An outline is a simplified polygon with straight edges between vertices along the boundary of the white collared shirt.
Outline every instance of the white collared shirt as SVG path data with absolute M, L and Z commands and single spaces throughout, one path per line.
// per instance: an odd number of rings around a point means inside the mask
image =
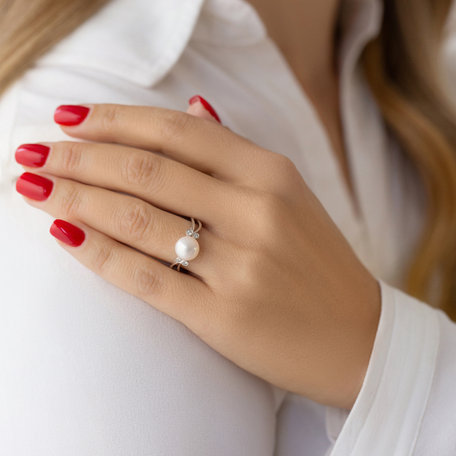
M 114 0 L 46 54 L 0 98 L 0 300 L 0 453 L 16 456 L 216 455 L 275 456 L 419 456 L 456 454 L 456 326 L 442 312 L 398 290 L 424 222 L 424 191 L 398 145 L 385 128 L 358 62 L 365 43 L 380 31 L 383 4 L 378 0 L 346 0 L 343 16 L 343 33 L 339 51 L 343 129 L 351 176 L 362 211 L 359 218 L 319 117 L 253 8 L 243 0 Z M 110 102 L 186 109 L 186 100 L 198 92 L 213 104 L 225 125 L 262 146 L 289 156 L 367 268 L 379 279 L 382 293 L 382 310 L 372 355 L 361 391 L 351 411 L 324 406 L 297 395 L 274 388 L 224 359 L 175 321 L 96 276 L 59 248 L 47 232 L 52 220 L 49 215 L 26 205 L 14 189 L 14 180 L 22 171 L 14 161 L 14 149 L 21 143 L 70 139 L 52 122 L 53 111 L 58 104 Z M 449 56 L 453 55 L 454 40 L 449 40 Z

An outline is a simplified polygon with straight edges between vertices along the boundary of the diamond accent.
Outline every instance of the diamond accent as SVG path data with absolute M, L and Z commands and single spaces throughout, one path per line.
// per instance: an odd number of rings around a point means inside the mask
M 183 258 L 177 257 L 176 256 L 175 262 L 179 263 L 184 266 L 188 266 L 189 265 L 189 261 L 185 260 L 181 259 Z
M 195 238 L 196 239 L 200 238 L 199 237 L 199 233 L 194 232 L 191 228 L 189 229 L 187 229 L 186 234 L 189 236 L 191 236 Z

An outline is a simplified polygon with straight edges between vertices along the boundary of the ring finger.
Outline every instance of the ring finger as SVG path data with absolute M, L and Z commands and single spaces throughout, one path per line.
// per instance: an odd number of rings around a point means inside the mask
M 150 304 L 159 310 L 180 321 L 200 336 L 203 330 L 208 327 L 207 317 L 214 306 L 215 300 L 211 290 L 202 282 L 196 278 L 186 274 L 180 274 L 173 271 L 151 258 L 138 252 L 131 248 L 80 222 L 75 227 L 73 223 L 61 220 L 55 220 L 50 231 L 58 239 L 60 244 L 80 262 L 100 276 L 117 286 Z
M 105 234 L 146 254 L 173 264 L 176 257 L 174 246 L 177 240 L 185 235 L 191 223 L 182 217 L 169 213 L 135 197 L 53 176 L 25 173 L 19 177 L 16 185 L 17 191 L 22 194 L 30 205 L 46 211 L 54 217 L 78 220 Z M 210 270 L 217 270 L 216 259 L 211 253 L 217 252 L 217 258 L 224 247 L 219 244 L 224 241 L 218 238 L 203 226 L 199 240 L 200 252 L 196 258 L 190 261 L 188 269 L 206 280 Z

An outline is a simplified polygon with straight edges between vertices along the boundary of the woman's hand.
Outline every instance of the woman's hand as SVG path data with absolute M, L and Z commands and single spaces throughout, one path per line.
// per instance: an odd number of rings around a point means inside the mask
M 215 122 L 182 112 L 159 108 L 108 104 L 93 104 L 83 108 L 60 109 L 59 120 L 66 111 L 65 134 L 93 142 L 43 142 L 33 167 L 24 166 L 39 175 L 24 174 L 18 180 L 16 186 L 28 203 L 80 228 L 70 245 L 58 242 L 79 261 L 104 278 L 180 321 L 209 345 L 242 368 L 277 386 L 328 405 L 351 408 L 363 382 L 376 333 L 380 312 L 380 289 L 377 281 L 360 262 L 343 236 L 288 158 L 260 147 Z M 193 217 L 203 222 L 199 240 L 201 251 L 188 268 L 191 273 L 178 272 L 167 266 L 175 261 L 174 245 L 191 225 L 184 217 Z M 27 146 L 21 146 L 15 157 L 23 162 Z

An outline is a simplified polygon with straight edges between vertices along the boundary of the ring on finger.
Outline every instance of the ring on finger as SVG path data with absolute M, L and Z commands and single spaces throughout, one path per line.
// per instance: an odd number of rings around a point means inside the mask
M 174 263 L 170 265 L 171 269 L 172 267 L 177 266 L 176 270 L 180 272 L 181 266 L 189 267 L 189 261 L 194 259 L 198 256 L 200 248 L 197 240 L 199 237 L 199 232 L 202 226 L 202 223 L 196 219 L 197 224 L 198 222 L 198 226 L 195 230 L 195 219 L 191 216 L 192 227 L 186 230 L 186 235 L 178 239 L 175 245 L 175 252 L 177 256 Z

